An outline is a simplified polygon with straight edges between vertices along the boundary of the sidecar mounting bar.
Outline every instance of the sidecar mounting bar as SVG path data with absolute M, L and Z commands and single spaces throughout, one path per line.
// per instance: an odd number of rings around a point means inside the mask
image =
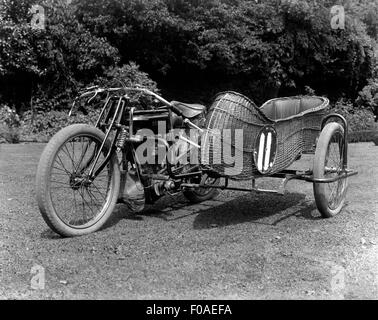
M 272 178 L 281 178 L 282 180 L 279 190 L 274 190 L 260 189 L 256 187 L 255 182 L 256 179 L 252 179 L 252 188 L 248 188 L 228 187 L 228 178 L 225 177 L 225 185 L 211 185 L 201 184 L 183 183 L 181 186 L 184 188 L 215 188 L 225 190 L 231 190 L 248 192 L 263 193 L 270 193 L 282 195 L 286 194 L 286 189 L 287 183 L 291 180 L 299 180 L 316 183 L 330 183 L 338 181 L 358 174 L 358 172 L 351 170 L 346 170 L 341 171 L 337 176 L 326 178 L 314 178 L 311 171 L 299 172 L 292 170 L 286 170 L 277 174 L 268 176 Z
M 224 189 L 238 191 L 247 192 L 264 193 L 281 194 L 281 191 L 275 190 L 261 189 L 253 187 L 248 189 L 249 188 L 241 188 L 224 186 L 214 185 L 216 186 L 211 185 L 195 184 L 187 183 L 183 183 L 180 187 L 187 188 L 211 188 Z
M 326 178 L 314 178 L 312 171 L 310 170 L 302 172 L 293 170 L 286 170 L 275 174 L 270 176 L 270 177 L 277 178 L 282 178 L 291 180 L 296 179 L 294 180 L 299 180 L 316 183 L 332 183 L 342 179 L 344 179 L 358 174 L 358 172 L 357 171 L 345 169 L 338 172 L 330 168 L 329 167 L 327 172 L 332 173 L 338 173 L 338 175 L 332 177 Z

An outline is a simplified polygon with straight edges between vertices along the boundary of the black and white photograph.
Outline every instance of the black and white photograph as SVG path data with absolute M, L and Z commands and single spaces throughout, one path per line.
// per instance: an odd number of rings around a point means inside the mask
M 106 300 L 141 301 L 138 318 L 165 319 L 211 316 L 217 318 L 235 315 L 238 311 L 232 301 L 291 300 L 378 300 L 378 0 L 0 0 L 0 300 Z

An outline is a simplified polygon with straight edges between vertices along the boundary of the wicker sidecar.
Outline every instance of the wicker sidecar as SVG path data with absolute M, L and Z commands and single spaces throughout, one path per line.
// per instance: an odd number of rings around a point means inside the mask
M 273 99 L 266 102 L 259 108 L 248 98 L 238 93 L 229 91 L 218 94 L 209 110 L 207 117 L 207 124 L 202 146 L 202 155 L 209 165 L 210 170 L 214 173 L 225 178 L 226 184 L 223 188 L 228 188 L 228 179 L 239 180 L 252 180 L 252 189 L 231 188 L 242 191 L 264 191 L 284 194 L 286 185 L 289 180 L 296 179 L 313 182 L 315 199 L 319 210 L 324 217 L 330 217 L 340 212 L 345 200 L 347 185 L 347 178 L 358 173 L 347 169 L 347 140 L 348 128 L 346 120 L 338 114 L 332 114 L 326 115 L 326 109 L 329 103 L 328 98 L 313 96 L 299 96 Z M 277 191 L 273 190 L 262 190 L 255 187 L 255 179 L 265 176 L 283 178 L 282 189 Z M 313 169 L 299 172 L 287 169 L 292 163 L 300 158 L 303 153 L 315 153 Z M 231 175 L 229 170 L 237 163 L 242 163 L 240 170 Z M 227 149 L 230 150 L 234 161 L 230 164 L 230 156 L 226 157 Z M 225 135 L 226 129 L 232 133 Z

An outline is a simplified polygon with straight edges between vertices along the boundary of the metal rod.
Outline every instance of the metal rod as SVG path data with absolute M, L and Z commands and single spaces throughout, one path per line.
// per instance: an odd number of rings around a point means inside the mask
M 121 107 L 123 98 L 121 97 L 119 100 L 118 104 L 111 123 L 106 133 L 103 141 L 100 147 L 94 162 L 89 173 L 89 176 L 92 180 L 93 176 L 93 173 L 96 165 L 98 161 L 105 144 L 109 136 L 111 130 L 118 115 L 118 113 Z M 100 167 L 105 164 L 110 159 L 110 155 L 112 151 L 112 149 L 111 147 L 108 153 L 108 154 Z M 97 176 L 98 171 L 97 169 L 96 174 Z
M 199 145 L 188 139 L 187 139 L 180 134 L 179 137 L 179 139 L 186 142 L 192 146 L 193 146 L 199 149 L 201 148 Z
M 301 180 L 309 182 L 320 183 L 330 183 L 335 182 L 339 180 L 347 178 L 358 174 L 358 172 L 356 171 L 351 171 L 347 170 L 349 171 L 345 171 L 339 175 L 336 176 L 331 178 L 315 178 L 311 175 L 312 176 L 306 175 L 294 175 L 290 177 L 290 180 L 294 179 L 297 180 Z
M 129 136 L 132 137 L 133 135 L 133 123 L 134 119 L 133 118 L 135 107 L 132 107 L 129 112 Z
M 106 109 L 111 99 L 111 98 L 112 97 L 108 96 L 105 103 L 97 120 L 95 126 L 96 127 L 98 128 L 100 124 L 100 120 L 101 121 Z
M 107 164 L 109 161 L 112 155 L 113 149 L 116 150 L 115 145 L 120 131 L 118 130 L 116 130 L 116 131 L 111 143 L 110 142 L 111 147 L 108 152 L 105 158 L 98 168 L 97 169 L 94 174 L 94 177 L 97 177 Z M 120 121 L 121 118 L 124 110 L 125 103 L 126 102 L 122 101 L 121 111 L 119 113 L 119 117 L 118 121 Z M 111 126 L 109 130 L 113 129 L 112 128 Z
M 184 123 L 193 128 L 198 130 L 201 134 L 202 133 L 205 131 L 193 123 L 188 119 L 186 119 L 188 118 L 184 119 Z
M 186 188 L 210 188 L 225 189 L 229 190 L 249 192 L 264 193 L 270 193 L 282 195 L 285 193 L 284 191 L 287 183 L 291 180 L 301 180 L 310 182 L 321 183 L 331 183 L 358 174 L 358 172 L 354 171 L 347 171 L 342 174 L 332 178 L 313 178 L 313 176 L 303 175 L 291 175 L 287 174 L 281 188 L 283 190 L 274 190 L 260 189 L 255 187 L 254 179 L 252 179 L 252 189 L 232 187 L 228 187 L 228 179 L 226 179 L 226 183 L 222 186 L 216 185 L 215 186 L 211 185 L 198 184 L 186 183 L 181 184 L 181 187 Z
M 311 182 L 320 183 L 330 183 L 338 181 L 358 174 L 358 172 L 356 171 L 348 171 L 350 172 L 345 172 L 340 175 L 337 176 L 332 178 L 322 178 L 304 177 L 304 179 L 303 180 Z
M 174 175 L 174 178 L 182 178 L 196 176 L 200 175 L 203 173 L 200 171 L 198 172 L 189 172 L 187 173 Z
M 271 193 L 278 194 L 280 193 L 276 190 L 270 190 L 253 188 L 249 189 L 245 188 L 229 187 L 216 185 L 208 185 L 198 184 L 184 183 L 180 185 L 182 186 L 180 187 L 189 188 L 211 188 L 224 189 L 238 191 L 250 192 L 265 193 Z

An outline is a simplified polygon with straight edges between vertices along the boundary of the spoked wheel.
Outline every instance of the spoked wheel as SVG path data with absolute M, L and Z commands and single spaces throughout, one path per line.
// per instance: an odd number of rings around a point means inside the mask
M 119 190 L 120 178 L 118 161 L 116 155 L 112 156 L 108 163 L 92 182 L 89 178 L 89 172 L 97 155 L 105 135 L 99 129 L 83 124 L 77 124 L 65 128 L 58 132 L 50 141 L 43 152 L 38 166 L 36 179 L 37 197 L 38 205 L 44 219 L 52 230 L 63 236 L 78 236 L 93 232 L 101 228 L 112 212 L 116 204 Z M 110 146 L 110 142 L 108 141 L 99 157 L 96 168 L 102 163 Z
M 189 190 L 185 190 L 183 193 L 186 198 L 190 201 L 194 203 L 197 203 L 205 201 L 213 198 L 218 194 L 218 190 L 215 188 L 194 188 L 196 189 Z M 195 183 L 199 183 L 207 185 L 215 185 L 213 186 L 219 185 L 219 183 L 220 179 L 218 178 L 212 177 L 207 174 L 203 174 L 202 178 L 197 181 L 192 181 Z
M 341 174 L 343 165 L 344 157 L 343 150 L 346 142 L 344 138 L 344 128 L 339 124 L 334 122 L 326 125 L 322 131 L 317 144 L 314 161 L 314 167 L 313 172 L 314 178 L 332 178 Z M 339 213 L 344 205 L 347 188 L 347 178 L 329 183 L 314 183 L 313 186 L 314 194 L 317 207 L 323 217 L 326 218 L 332 217 Z

